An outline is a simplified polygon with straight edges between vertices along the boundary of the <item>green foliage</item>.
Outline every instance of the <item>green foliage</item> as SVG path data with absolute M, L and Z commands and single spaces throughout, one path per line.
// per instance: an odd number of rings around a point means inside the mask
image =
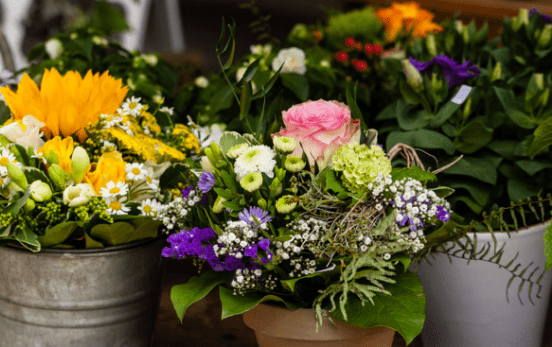
M 259 292 L 250 292 L 243 295 L 235 295 L 233 290 L 220 286 L 219 288 L 222 307 L 222 319 L 237 315 L 252 309 L 259 304 L 266 301 L 282 302 L 288 309 L 298 309 L 299 307 L 290 302 L 287 301 L 281 297 L 276 295 L 267 294 Z
M 551 220 L 546 227 L 546 231 L 544 235 L 545 255 L 546 259 L 545 270 L 551 269 L 552 265 L 552 222 Z
M 382 24 L 376 16 L 375 11 L 372 7 L 365 7 L 364 9 L 356 10 L 345 13 L 335 15 L 329 17 L 327 26 L 325 32 L 330 47 L 336 49 L 342 45 L 345 39 L 349 37 L 368 42 L 375 42 L 379 37 L 383 28 Z

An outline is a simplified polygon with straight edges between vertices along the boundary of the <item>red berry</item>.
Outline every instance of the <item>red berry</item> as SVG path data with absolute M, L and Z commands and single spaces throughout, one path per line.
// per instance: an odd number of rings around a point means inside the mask
M 342 62 L 346 62 L 348 59 L 348 55 L 347 53 L 343 51 L 338 51 L 340 52 L 335 53 L 335 56 L 338 61 Z
M 353 58 L 352 63 L 356 69 L 360 72 L 362 72 L 366 70 L 368 66 L 366 62 L 367 61 L 362 60 L 358 60 L 354 59 Z
M 354 38 L 350 37 L 345 39 L 345 45 L 346 47 L 350 47 L 354 46 L 356 42 L 355 42 Z
M 370 44 L 366 44 L 365 46 L 365 50 L 366 54 L 370 55 L 374 53 L 374 47 Z
M 373 49 L 376 55 L 380 55 L 382 52 L 382 48 L 379 44 L 375 44 L 374 46 L 373 44 Z

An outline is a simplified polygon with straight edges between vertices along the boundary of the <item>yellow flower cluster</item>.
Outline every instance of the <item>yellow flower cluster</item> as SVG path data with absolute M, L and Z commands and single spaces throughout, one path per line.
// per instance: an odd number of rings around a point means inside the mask
M 172 134 L 175 145 L 179 148 L 183 150 L 193 150 L 197 155 L 201 150 L 198 138 L 190 132 L 189 128 L 182 124 L 176 124 L 173 130 Z
M 141 113 L 142 120 L 141 124 L 143 128 L 147 127 L 149 130 L 151 134 L 158 135 L 161 133 L 161 128 L 157 122 L 156 118 L 150 113 L 146 111 Z
M 420 8 L 419 4 L 415 2 L 410 2 L 408 3 L 392 3 L 391 7 L 379 9 L 376 13 L 376 15 L 384 25 L 387 38 L 388 41 L 394 41 L 401 30 L 408 32 L 412 30 L 412 37 L 426 37 L 428 33 L 438 33 L 444 30 L 440 25 L 432 22 L 434 14 L 426 10 Z

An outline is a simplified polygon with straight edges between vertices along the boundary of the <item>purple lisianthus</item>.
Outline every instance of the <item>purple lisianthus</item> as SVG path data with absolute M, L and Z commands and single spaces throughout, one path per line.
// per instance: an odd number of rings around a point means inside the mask
M 212 173 L 207 171 L 207 172 L 202 173 L 198 183 L 198 188 L 204 193 L 206 193 L 210 191 L 214 185 L 215 181 L 215 177 Z
M 475 65 L 469 66 L 470 62 L 468 59 L 463 63 L 459 65 L 456 61 L 445 55 L 438 55 L 428 62 L 420 62 L 411 57 L 409 59 L 410 63 L 419 71 L 424 71 L 435 64 L 440 66 L 447 81 L 450 89 L 465 82 L 467 79 L 479 76 L 481 71 Z
M 541 18 L 548 24 L 552 24 L 552 18 L 548 15 L 540 13 L 536 8 L 534 8 L 529 11 L 529 16 L 536 15 L 534 14 L 540 15 Z
M 253 226 L 257 226 L 257 220 L 259 224 L 265 224 L 272 220 L 270 216 L 267 212 L 262 209 L 258 207 L 253 206 L 246 209 L 242 210 L 238 215 L 241 221 L 243 221 Z
M 436 214 L 439 220 L 443 222 L 448 222 L 448 221 L 450 218 L 450 214 L 448 211 L 447 212 L 443 206 L 438 206 L 437 209 Z

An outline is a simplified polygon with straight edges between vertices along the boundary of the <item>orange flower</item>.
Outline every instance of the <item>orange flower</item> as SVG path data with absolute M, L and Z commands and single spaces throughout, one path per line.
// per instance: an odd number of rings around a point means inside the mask
M 430 12 L 420 8 L 418 3 L 414 2 L 407 3 L 392 3 L 391 7 L 387 8 L 383 8 L 377 11 L 376 15 L 385 26 L 387 39 L 389 41 L 394 41 L 401 30 L 408 32 L 412 30 L 412 37 L 426 37 L 429 32 L 436 33 L 440 32 L 444 29 L 437 24 L 432 22 L 434 15 Z
M 38 120 L 47 124 L 41 129 L 48 138 L 60 135 L 66 137 L 76 134 L 82 143 L 87 137 L 84 128 L 90 123 L 97 123 L 100 113 L 112 114 L 120 107 L 128 91 L 128 87 L 122 87 L 122 80 L 111 77 L 108 72 L 92 74 L 91 69 L 83 79 L 78 72 L 69 71 L 62 77 L 56 69 L 52 67 L 51 71 L 45 69 L 40 88 L 26 73 L 18 86 L 17 92 L 13 92 L 7 87 L 0 88 L 15 120 L 19 120 L 28 115 L 32 115 Z
M 105 187 L 107 183 L 111 181 L 118 182 L 125 182 L 126 178 L 126 163 L 123 161 L 121 153 L 117 152 L 108 152 L 101 155 L 97 163 L 92 164 L 91 170 L 85 175 L 85 182 L 91 184 L 98 195 L 100 192 L 100 188 Z
M 71 174 L 72 169 L 72 165 L 71 156 L 74 150 L 74 146 L 73 139 L 70 137 L 65 138 L 62 140 L 60 136 L 57 136 L 52 139 L 46 142 L 37 152 L 42 153 L 45 158 L 49 158 L 51 152 L 55 153 L 57 157 L 57 163 L 63 170 L 69 174 Z

